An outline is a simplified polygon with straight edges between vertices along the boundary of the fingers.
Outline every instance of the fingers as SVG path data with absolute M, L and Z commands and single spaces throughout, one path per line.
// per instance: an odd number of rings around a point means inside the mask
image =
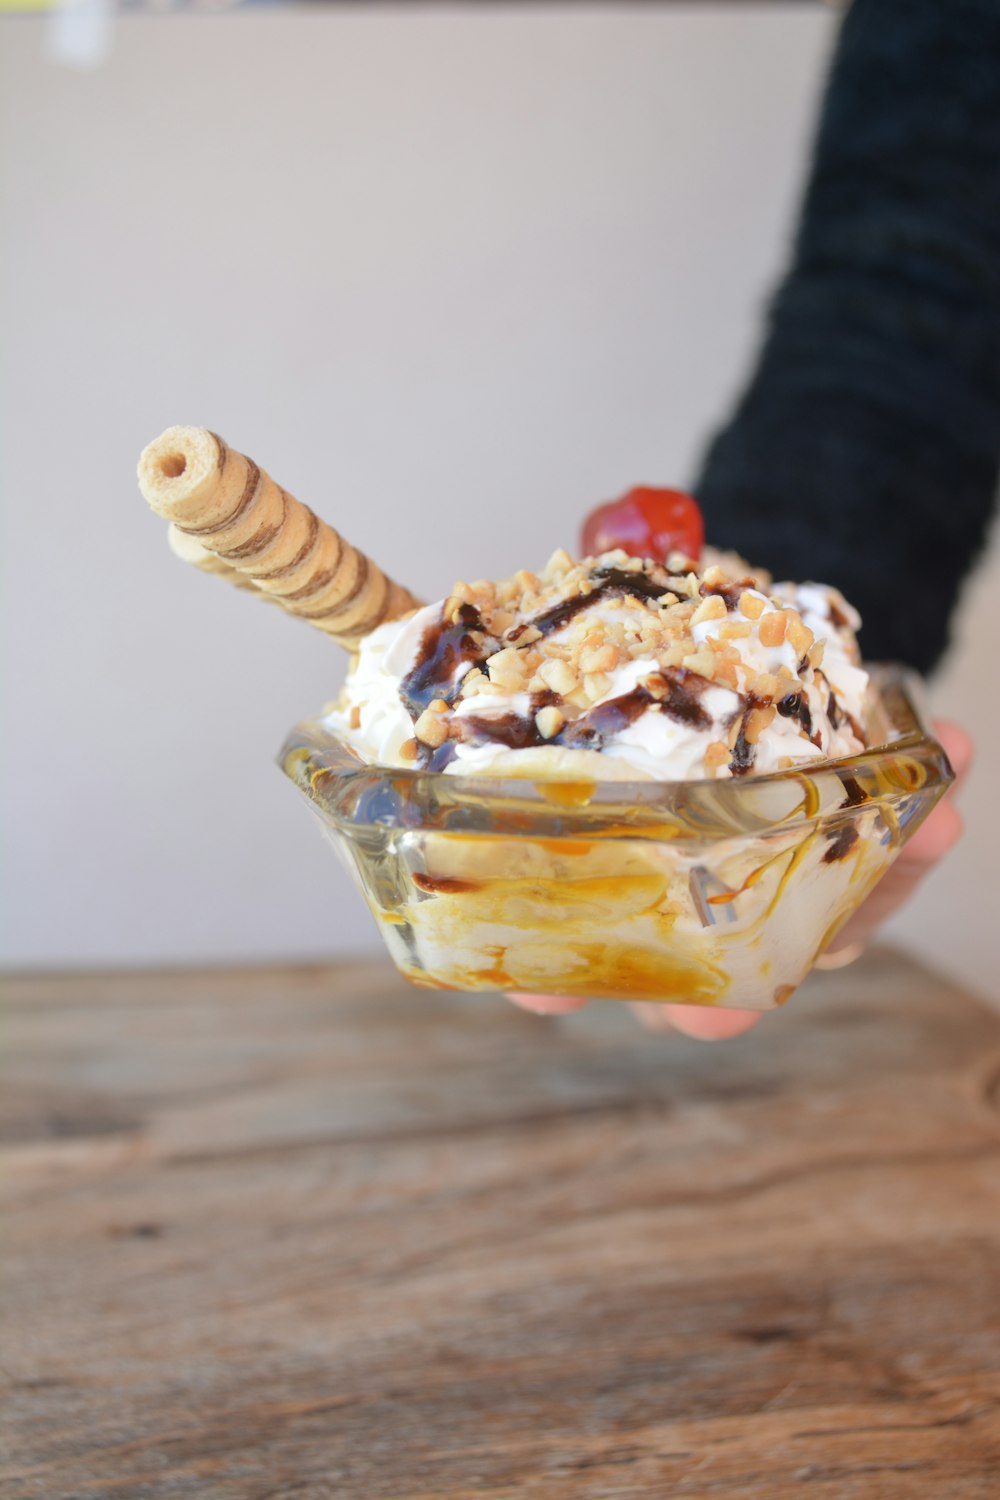
M 534 994 L 519 992 L 511 992 L 507 997 L 515 1006 L 539 1015 L 558 1015 L 573 1012 L 583 1007 L 588 1003 L 585 999 L 544 994 Z
M 646 1002 L 633 1002 L 630 1007 L 643 1026 L 652 1031 L 676 1030 L 689 1037 L 707 1041 L 731 1039 L 749 1030 L 762 1019 L 761 1012 L 742 1009 L 718 1009 L 692 1005 L 665 1004 Z
M 952 849 L 961 836 L 964 825 L 962 816 L 949 797 L 937 806 L 903 849 L 883 884 L 887 883 L 899 873 L 911 872 L 921 877 Z
M 974 754 L 973 742 L 968 734 L 960 725 L 948 720 L 938 719 L 933 722 L 934 733 L 949 759 L 956 774 L 956 787 L 961 785 L 971 765 Z
M 879 927 L 911 898 L 921 881 L 957 843 L 963 831 L 963 819 L 949 794 L 932 812 L 910 840 L 884 878 L 836 938 L 829 951 L 834 954 L 854 944 L 867 945 Z M 969 735 L 959 726 L 945 719 L 934 722 L 934 730 L 956 773 L 955 788 L 959 787 L 967 774 L 973 758 L 973 745 Z
M 701 1040 L 722 1040 L 737 1036 L 748 1030 L 762 1018 L 757 1011 L 712 1009 L 704 1007 L 648 1002 L 633 1002 L 629 1007 L 646 1029 L 656 1031 L 676 1030 L 687 1036 Z M 585 999 L 544 994 L 508 993 L 508 999 L 518 1007 L 536 1014 L 550 1016 L 566 1014 L 578 1010 L 588 1003 Z

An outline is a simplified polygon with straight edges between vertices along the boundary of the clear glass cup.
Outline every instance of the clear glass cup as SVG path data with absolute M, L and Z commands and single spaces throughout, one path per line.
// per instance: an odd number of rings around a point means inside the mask
M 954 778 L 945 753 L 924 727 L 916 706 L 918 684 L 903 668 L 873 667 L 868 721 L 879 744 L 854 757 L 737 779 L 666 782 L 542 782 L 510 777 L 467 777 L 370 765 L 318 722 L 299 725 L 284 745 L 280 765 L 304 794 L 359 885 L 395 963 L 406 977 L 419 986 L 466 990 L 512 989 L 594 998 L 637 999 L 765 1009 L 782 1004 L 881 877 Z

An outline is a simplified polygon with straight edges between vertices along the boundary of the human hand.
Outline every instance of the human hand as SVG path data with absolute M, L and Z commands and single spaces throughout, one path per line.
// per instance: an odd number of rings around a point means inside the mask
M 830 958 L 866 947 L 881 924 L 908 901 L 922 880 L 953 847 L 961 836 L 963 822 L 950 794 L 942 800 L 911 839 L 881 882 L 841 931 L 826 956 Z M 739 1009 L 714 1009 L 700 1006 L 635 1002 L 629 1006 L 646 1028 L 659 1031 L 673 1029 L 704 1041 L 732 1038 L 752 1028 L 762 1017 L 762 1012 Z M 972 761 L 973 747 L 968 734 L 959 726 L 947 720 L 934 721 L 934 730 L 956 773 L 956 787 L 961 784 Z M 565 1014 L 585 1006 L 587 1000 L 561 996 L 515 993 L 508 997 L 521 1008 L 543 1015 Z

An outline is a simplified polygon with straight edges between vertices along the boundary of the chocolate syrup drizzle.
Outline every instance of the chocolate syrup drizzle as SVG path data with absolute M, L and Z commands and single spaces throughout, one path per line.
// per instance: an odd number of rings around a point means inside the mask
M 804 695 L 801 691 L 795 691 L 776 701 L 777 712 L 783 717 L 797 719 L 805 735 L 814 743 L 819 743 L 818 737 L 813 734 L 811 711 Z
M 526 713 L 510 711 L 451 717 L 448 740 L 435 749 L 418 744 L 417 765 L 440 772 L 456 757 L 458 743 L 496 743 L 513 750 L 547 745 L 600 749 L 648 711 L 659 711 L 696 730 L 710 730 L 712 721 L 699 700 L 712 682 L 682 667 L 652 668 L 645 683 L 580 715 L 548 740 L 540 734 L 534 717 L 542 707 L 560 702 L 559 695 L 548 690 L 530 695 Z M 452 706 L 460 696 L 464 665 L 482 667 L 499 647 L 475 606 L 463 602 L 453 624 L 439 620 L 426 627 L 414 666 L 400 684 L 400 696 L 414 721 L 437 698 Z M 670 590 L 667 575 L 658 581 L 647 574 L 609 566 L 596 569 L 590 576 L 591 592 L 574 595 L 509 630 L 503 640 L 510 645 L 532 630 L 531 642 L 550 635 L 604 595 L 657 600 Z M 752 771 L 757 749 L 745 739 L 750 713 L 770 702 L 751 693 L 742 698 L 739 727 L 729 767 L 735 777 Z M 813 744 L 821 744 L 804 693 L 793 691 L 776 703 L 778 714 L 796 719 Z M 699 586 L 702 597 L 717 593 L 733 611 L 744 589 L 757 587 L 754 579 Z M 830 688 L 829 710 L 831 722 L 836 726 L 839 707 Z
M 701 583 L 699 591 L 702 597 L 717 595 L 723 599 L 728 611 L 734 611 L 738 606 L 742 593 L 747 590 L 754 590 L 758 588 L 757 580 L 749 576 L 741 580 L 735 581 L 728 580 L 723 583 L 715 584 Z
M 495 715 L 465 715 L 451 719 L 449 740 L 432 752 L 428 747 L 419 747 L 419 764 L 430 770 L 443 770 L 456 756 L 458 743 L 497 743 L 514 750 L 554 744 L 568 748 L 600 750 L 647 711 L 658 711 L 701 731 L 711 727 L 711 718 L 697 700 L 712 684 L 706 679 L 683 668 L 670 668 L 652 672 L 645 682 L 629 692 L 595 706 L 548 739 L 540 734 L 534 718 L 540 708 L 559 701 L 558 695 L 550 691 L 531 695 L 527 712 L 521 715 L 511 710 Z
M 734 777 L 744 776 L 751 771 L 756 759 L 756 744 L 750 744 L 745 736 L 750 716 L 755 709 L 765 706 L 769 700 L 750 693 L 744 698 L 745 706 L 742 711 L 741 722 L 734 744 L 729 769 Z
M 857 829 L 851 824 L 846 824 L 832 835 L 830 843 L 823 856 L 823 862 L 834 863 L 844 858 L 858 841 L 859 835 Z
M 458 697 L 461 685 L 459 669 L 464 662 L 476 664 L 486 659 L 495 644 L 485 631 L 479 611 L 471 604 L 464 603 L 460 606 L 455 624 L 448 624 L 443 620 L 432 623 L 425 630 L 414 666 L 400 684 L 400 696 L 412 718 L 416 719 L 433 700 L 440 699 L 450 704 Z
M 711 686 L 708 680 L 684 668 L 670 667 L 652 673 L 646 680 L 628 693 L 607 701 L 591 709 L 565 728 L 550 742 L 576 748 L 600 749 L 648 710 L 660 711 L 680 722 L 701 730 L 711 728 L 711 718 L 698 701 L 702 693 Z
M 582 610 L 596 602 L 598 597 L 631 595 L 639 599 L 657 600 L 670 591 L 668 581 L 658 582 L 642 572 L 633 573 L 616 567 L 606 567 L 595 570 L 591 577 L 592 588 L 590 593 L 581 593 L 559 603 L 508 631 L 505 640 L 513 644 L 532 628 L 542 637 L 548 636 Z

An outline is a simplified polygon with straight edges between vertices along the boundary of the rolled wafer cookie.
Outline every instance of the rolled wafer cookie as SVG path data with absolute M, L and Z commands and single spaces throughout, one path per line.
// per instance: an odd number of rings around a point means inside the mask
M 236 586 L 254 593 L 261 593 L 253 580 L 207 549 L 193 536 L 170 524 L 168 528 L 168 541 L 171 549 L 177 557 L 202 571 L 224 578 Z
M 284 491 L 259 466 L 204 428 L 180 426 L 170 428 L 143 450 L 138 467 L 139 487 L 152 509 L 172 523 L 177 533 L 173 548 L 197 564 L 247 585 L 350 647 L 376 627 L 419 606 L 419 600 L 384 574 L 381 569 L 306 506 Z M 218 560 L 213 568 L 202 553 Z

